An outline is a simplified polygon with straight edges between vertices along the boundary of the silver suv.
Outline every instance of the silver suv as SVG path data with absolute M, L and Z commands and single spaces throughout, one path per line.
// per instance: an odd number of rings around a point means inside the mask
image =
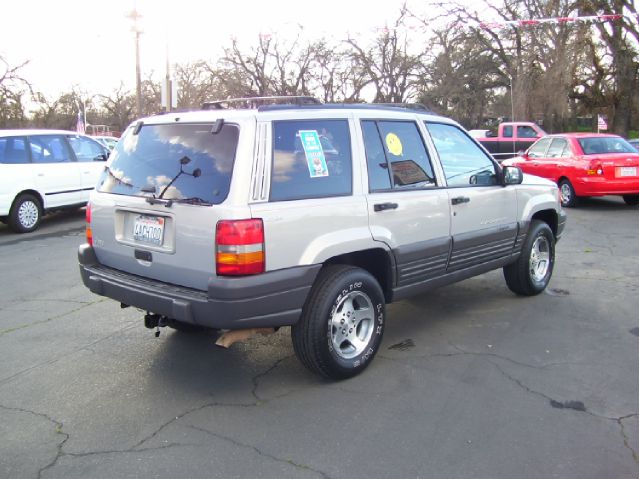
M 92 196 L 87 213 L 87 242 L 78 249 L 82 281 L 93 292 L 146 311 L 146 327 L 169 326 L 181 331 L 208 328 L 222 330 L 290 326 L 294 349 L 301 362 L 311 370 L 331 378 L 352 377 L 367 367 L 379 348 L 386 323 L 385 304 L 502 267 L 508 288 L 520 295 L 535 295 L 544 290 L 550 281 L 555 259 L 555 244 L 566 224 L 555 183 L 523 174 L 518 167 L 502 167 L 454 121 L 419 110 L 381 105 L 308 104 L 293 97 L 288 104 L 258 106 L 254 99 L 249 109 L 230 109 L 227 102 L 212 103 L 207 110 L 146 118 L 131 125 L 118 143 Z

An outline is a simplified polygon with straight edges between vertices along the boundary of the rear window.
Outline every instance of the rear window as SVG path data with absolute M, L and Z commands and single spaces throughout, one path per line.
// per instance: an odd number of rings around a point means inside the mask
M 587 137 L 583 138 L 579 138 L 578 141 L 585 155 L 589 155 L 615 153 L 634 153 L 635 149 L 625 140 L 619 137 Z
M 152 196 L 176 200 L 189 200 L 202 203 L 219 204 L 227 198 L 239 135 L 239 129 L 236 125 L 225 124 L 219 133 L 211 133 L 214 124 L 169 124 L 167 125 L 143 125 L 136 135 L 131 127 L 118 143 L 112 154 L 98 185 L 98 190 L 102 192 L 131 196 Z

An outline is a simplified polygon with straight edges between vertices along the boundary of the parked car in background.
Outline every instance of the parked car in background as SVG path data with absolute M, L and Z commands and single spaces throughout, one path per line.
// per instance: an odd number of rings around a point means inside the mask
M 498 162 L 515 156 L 529 147 L 538 139 L 546 135 L 546 132 L 540 128 L 537 124 L 530 122 L 505 122 L 499 124 L 496 133 L 489 131 L 485 133 L 485 136 L 476 136 L 477 139 Z
M 627 141 L 633 146 L 633 147 L 639 151 L 639 139 L 631 139 Z
M 639 152 L 624 139 L 617 135 L 590 133 L 566 133 L 542 137 L 521 156 L 504 161 L 504 165 L 519 166 L 524 172 L 553 180 L 559 185 L 562 205 L 567 207 L 576 206 L 580 197 L 586 197 L 610 195 L 620 195 L 628 205 L 639 205 Z
M 24 233 L 32 231 L 37 228 L 44 213 L 57 209 L 84 206 L 102 171 L 109 154 L 108 149 L 89 137 L 68 131 L 52 130 L 1 130 L 0 135 L 0 220 L 10 226 L 15 232 Z
M 97 141 L 104 146 L 110 151 L 114 149 L 118 142 L 119 138 L 111 136 L 91 136 L 91 138 Z

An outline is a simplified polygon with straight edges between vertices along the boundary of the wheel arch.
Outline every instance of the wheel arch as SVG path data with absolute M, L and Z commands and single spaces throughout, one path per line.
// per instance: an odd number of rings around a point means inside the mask
M 556 211 L 551 209 L 547 209 L 545 210 L 537 211 L 532 215 L 531 220 L 539 220 L 544 222 L 548 224 L 552 231 L 556 239 L 558 232 L 559 219 Z
M 325 261 L 323 265 L 338 264 L 344 264 L 358 267 L 363 269 L 370 273 L 378 282 L 383 291 L 386 302 L 390 302 L 391 298 L 393 285 L 395 281 L 395 264 L 391 253 L 381 248 L 374 248 L 370 249 L 351 252 L 332 257 Z
M 44 200 L 43 196 L 36 190 L 32 189 L 26 189 L 17 193 L 14 198 L 11 205 L 12 209 L 18 198 L 23 195 L 28 194 L 34 196 L 38 201 L 40 205 L 40 206 L 43 213 L 45 209 Z

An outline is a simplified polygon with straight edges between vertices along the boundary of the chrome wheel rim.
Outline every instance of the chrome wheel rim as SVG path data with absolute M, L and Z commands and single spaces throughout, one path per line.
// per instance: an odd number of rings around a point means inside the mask
M 551 265 L 551 254 L 550 243 L 547 238 L 543 236 L 539 236 L 535 240 L 533 244 L 529 261 L 529 267 L 531 278 L 536 282 L 542 282 L 546 276 Z
M 364 352 L 369 343 L 374 331 L 374 310 L 372 302 L 368 295 L 360 291 L 353 291 L 344 296 L 338 303 L 332 313 L 330 321 L 330 328 L 331 342 L 334 350 L 339 357 L 346 359 L 354 358 Z
M 571 202 L 571 189 L 569 184 L 565 183 L 564 182 L 561 186 L 560 193 L 561 191 L 561 197 L 562 205 L 565 205 Z
M 29 229 L 35 226 L 38 220 L 39 216 L 39 209 L 37 205 L 32 201 L 24 201 L 20 206 L 18 210 L 18 219 L 22 227 Z

